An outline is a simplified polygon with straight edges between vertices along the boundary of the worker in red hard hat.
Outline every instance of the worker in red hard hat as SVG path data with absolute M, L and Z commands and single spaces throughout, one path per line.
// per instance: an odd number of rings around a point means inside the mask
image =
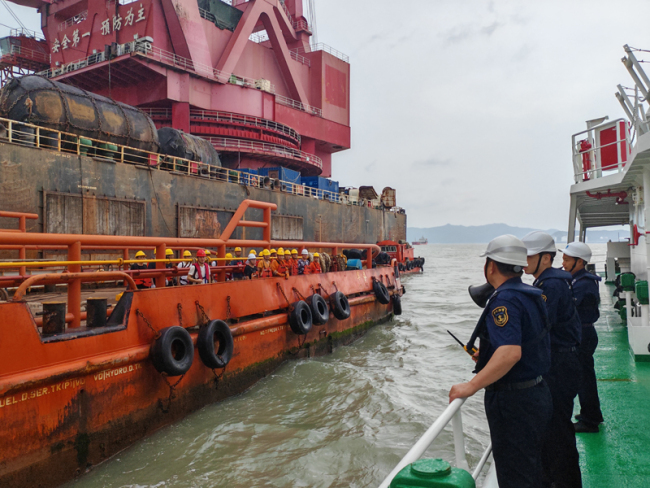
M 192 264 L 189 269 L 187 279 L 190 284 L 206 284 L 211 282 L 210 274 L 210 269 L 209 265 L 206 261 L 206 254 L 204 250 L 200 249 L 196 252 L 197 262 Z

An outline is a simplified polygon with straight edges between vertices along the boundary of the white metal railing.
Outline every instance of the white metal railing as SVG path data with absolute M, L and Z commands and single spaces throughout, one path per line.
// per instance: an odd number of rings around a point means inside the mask
M 322 159 L 315 155 L 307 153 L 303 151 L 285 146 L 274 144 L 221 137 L 209 137 L 205 138 L 216 148 L 232 149 L 245 152 L 261 152 L 276 155 L 280 157 L 288 158 L 300 161 L 322 169 Z
M 19 37 L 23 36 L 26 37 L 30 37 L 39 40 L 45 40 L 43 35 L 35 31 L 33 31 L 23 27 L 24 28 L 14 28 L 10 29 L 10 37 Z
M 41 51 L 37 51 L 33 49 L 24 47 L 19 45 L 11 44 L 10 54 L 15 55 L 32 60 L 37 62 L 48 63 L 50 62 L 50 55 Z
M 299 54 L 293 51 L 290 51 L 290 54 L 293 59 L 311 68 L 311 64 L 310 60 Z
M 58 25 L 58 31 L 63 31 L 69 27 L 73 25 L 78 24 L 87 19 L 88 15 L 88 9 L 76 15 L 69 18 Z
M 286 97 L 281 95 L 275 94 L 276 102 L 286 106 L 310 113 L 317 116 L 322 117 L 322 110 L 319 108 L 307 105 L 305 105 L 300 102 Z
M 283 192 L 343 204 L 338 193 L 312 188 L 301 183 L 276 180 L 244 170 L 229 169 L 223 167 L 143 150 L 64 132 L 10 119 L 0 118 L 0 124 L 5 127 L 0 132 L 0 144 L 5 142 L 25 146 L 53 150 L 63 153 L 75 154 L 113 162 L 143 166 L 153 170 L 165 171 L 183 175 L 221 181 L 263 189 Z M 312 158 L 319 160 L 315 155 L 307 155 Z
M 257 80 L 233 74 L 227 74 L 210 66 L 193 62 L 192 60 L 154 46 L 149 42 L 145 42 L 141 40 L 118 45 L 116 55 L 134 54 L 143 55 L 150 59 L 185 70 L 194 72 L 204 77 L 216 80 L 222 83 L 228 83 L 269 92 L 275 94 L 277 103 L 322 117 L 322 110 L 316 107 L 305 105 L 300 102 L 281 95 L 276 94 L 276 87 L 267 80 Z M 51 78 L 107 60 L 103 51 L 62 66 L 42 71 L 36 74 L 44 77 Z
M 190 119 L 195 120 L 214 121 L 245 125 L 252 127 L 265 129 L 283 134 L 293 139 L 300 145 L 301 139 L 300 134 L 292 128 L 283 124 L 274 121 L 253 116 L 220 111 L 196 109 L 190 109 Z M 142 111 L 155 118 L 171 119 L 171 109 L 165 108 L 141 108 Z
M 301 47 L 293 49 L 292 51 L 298 54 L 309 52 L 323 51 L 328 53 L 349 64 L 349 56 L 337 50 L 326 44 L 322 43 L 317 43 L 312 46 L 306 47 Z
M 389 488 L 390 484 L 393 479 L 403 468 L 419 459 L 426 451 L 451 420 L 452 425 L 454 444 L 456 462 L 456 466 L 469 472 L 469 466 L 466 457 L 461 412 L 461 408 L 467 398 L 459 398 L 451 402 L 445 410 L 408 452 L 391 472 L 383 481 L 379 488 Z M 476 480 L 483 469 L 492 451 L 492 447 L 489 443 L 479 462 L 472 473 L 472 477 Z
M 632 141 L 626 120 L 621 118 L 613 121 L 599 124 L 572 135 L 572 158 L 574 169 L 574 182 L 576 183 L 602 177 L 604 172 L 606 175 L 622 172 L 629 159 L 632 147 Z M 603 168 L 602 161 L 602 149 L 616 146 L 617 165 Z M 600 139 L 601 129 L 613 129 L 617 132 L 616 140 L 606 144 L 596 144 Z M 625 128 L 622 135 L 620 128 L 622 122 Z

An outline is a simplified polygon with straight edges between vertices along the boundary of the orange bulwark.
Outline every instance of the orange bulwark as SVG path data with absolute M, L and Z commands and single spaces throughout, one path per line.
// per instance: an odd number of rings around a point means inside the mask
M 17 288 L 12 301 L 0 302 L 0 446 L 0 486 L 55 486 L 103 460 L 137 440 L 199 408 L 242 391 L 273 370 L 288 357 L 307 357 L 330 352 L 335 345 L 349 342 L 371 326 L 390 318 L 402 292 L 397 263 L 372 269 L 371 260 L 378 250 L 377 245 L 271 241 L 271 203 L 244 201 L 219 239 L 193 239 L 44 234 L 0 230 L 0 245 L 20 250 L 20 262 L 13 265 L 19 275 L 2 277 Z M 147 270 L 158 288 L 137 291 L 132 278 L 138 271 L 82 272 L 81 248 L 124 248 L 156 248 L 156 256 L 165 256 L 165 249 L 217 248 L 218 257 L 224 259 L 227 247 L 302 247 L 339 253 L 344 248 L 368 248 L 368 269 L 297 276 L 235 281 L 225 281 L 226 272 L 235 266 L 213 266 L 218 282 L 204 285 L 165 287 L 166 278 L 182 275 L 183 269 L 165 268 L 166 260 L 156 260 L 156 269 Z M 52 317 L 35 318 L 24 297 L 29 287 L 52 283 L 67 284 L 67 306 L 58 333 L 44 334 L 43 322 L 49 323 Z M 115 307 L 91 325 L 91 308 L 82 313 L 82 282 L 121 281 L 128 287 Z M 45 262 L 31 277 L 26 271 L 36 265 L 25 261 L 25 249 L 68 247 L 67 273 L 49 273 Z M 180 339 L 168 350 L 171 361 L 191 360 L 184 374 L 161 373 L 161 344 L 171 327 L 181 335 L 188 334 L 189 350 Z M 228 240 L 236 226 L 264 227 L 263 241 Z M 246 208 L 264 208 L 264 222 L 243 221 Z M 205 331 L 224 320 L 226 329 L 205 340 Z M 379 281 L 388 289 L 389 301 L 375 293 Z M 206 359 L 206 346 L 213 360 Z

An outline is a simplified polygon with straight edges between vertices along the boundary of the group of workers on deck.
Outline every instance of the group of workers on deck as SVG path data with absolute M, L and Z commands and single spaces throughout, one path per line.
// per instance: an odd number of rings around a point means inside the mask
M 585 269 L 592 256 L 588 244 L 572 241 L 563 251 L 562 270 L 551 267 L 557 251 L 554 239 L 545 232 L 535 231 L 520 239 L 510 235 L 501 236 L 491 241 L 482 256 L 486 258 L 483 271 L 489 285 L 481 285 L 480 299 L 473 295 L 476 303 L 485 308 L 467 347 L 476 362 L 476 374 L 471 381 L 454 385 L 449 392 L 450 401 L 471 396 L 481 389 L 485 389 L 484 405 L 489 427 L 499 488 L 581 488 L 582 484 L 579 455 L 576 445 L 576 433 L 597 433 L 603 420 L 597 388 L 593 357 L 598 341 L 594 324 L 599 318 L 599 277 Z M 575 396 L 579 398 L 581 410 L 576 423 L 572 422 Z M 532 286 L 521 282 L 523 272 L 535 278 Z M 474 354 L 474 342 L 478 338 L 481 343 Z
M 222 266 L 227 266 L 226 281 L 261 278 L 286 277 L 299 275 L 318 274 L 326 271 L 321 263 L 321 255 L 317 252 L 312 254 L 305 248 L 299 253 L 297 249 L 286 250 L 282 248 L 261 250 L 258 257 L 256 250 L 251 250 L 247 258 L 243 257 L 241 247 L 235 247 L 234 254 L 226 253 L 225 262 Z M 198 284 L 204 284 L 214 282 L 216 273 L 223 270 L 214 270 L 218 265 L 218 258 L 212 256 L 212 252 L 207 249 L 199 249 L 196 253 L 196 260 L 188 249 L 183 252 L 183 261 L 177 263 L 169 262 L 165 263 L 165 268 L 176 268 L 181 269 L 188 268 L 187 275 L 166 279 L 166 286 Z M 156 269 L 156 262 L 147 262 L 147 257 L 144 251 L 138 251 L 135 256 L 137 262 L 131 264 L 130 269 L 135 270 Z M 135 285 L 140 289 L 155 287 L 153 278 L 134 275 Z M 330 271 L 345 270 L 347 261 L 344 255 L 331 259 Z M 174 259 L 174 253 L 172 249 L 166 249 L 166 259 Z

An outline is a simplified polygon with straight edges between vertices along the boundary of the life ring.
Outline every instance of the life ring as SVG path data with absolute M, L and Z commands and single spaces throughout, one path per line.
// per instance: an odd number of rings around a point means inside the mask
M 301 300 L 293 304 L 293 310 L 290 314 L 289 321 L 290 326 L 293 332 L 298 335 L 305 335 L 312 329 L 312 316 L 310 308 L 306 302 Z
M 194 356 L 194 346 L 190 335 L 184 327 L 176 326 L 171 326 L 161 330 L 150 351 L 152 361 L 154 366 L 158 372 L 165 373 L 169 376 L 179 376 L 185 374 L 190 368 L 192 364 Z
M 392 296 L 393 308 L 393 314 L 397 316 L 402 314 L 402 312 L 401 297 L 396 294 Z
M 257 187 L 258 185 L 258 177 L 255 175 L 250 175 L 250 186 Z
M 373 285 L 373 289 L 379 303 L 384 305 L 390 303 L 390 297 L 387 289 L 383 283 L 379 281 L 374 281 Z
M 312 320 L 315 325 L 323 325 L 328 321 L 329 317 L 329 310 L 328 305 L 324 298 L 320 295 L 315 293 L 311 296 L 310 301 L 310 307 L 312 316 Z
M 330 298 L 332 309 L 333 315 L 339 320 L 344 320 L 350 317 L 351 312 L 349 302 L 346 296 L 341 291 L 336 291 Z
M 198 334 L 197 348 L 201 359 L 205 366 L 211 369 L 220 368 L 224 368 L 229 362 L 232 357 L 234 348 L 234 340 L 229 326 L 224 322 L 220 320 L 211 320 L 208 324 L 201 327 Z

